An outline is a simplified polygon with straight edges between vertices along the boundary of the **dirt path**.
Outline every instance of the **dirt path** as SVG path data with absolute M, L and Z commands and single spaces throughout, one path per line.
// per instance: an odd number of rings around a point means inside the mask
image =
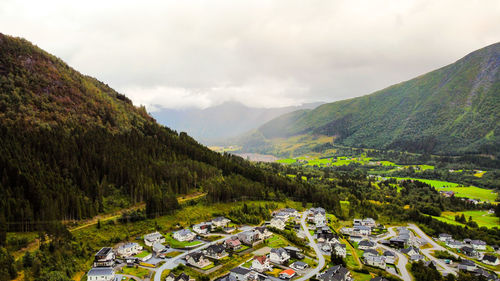
M 98 215 L 96 216 L 91 219 L 84 221 L 83 224 L 75 227 L 69 228 L 71 232 L 97 224 L 99 220 L 103 222 L 119 218 L 123 213 L 131 211 L 140 209 L 145 207 L 145 203 L 143 202 L 128 208 L 122 209 L 111 214 L 104 214 Z

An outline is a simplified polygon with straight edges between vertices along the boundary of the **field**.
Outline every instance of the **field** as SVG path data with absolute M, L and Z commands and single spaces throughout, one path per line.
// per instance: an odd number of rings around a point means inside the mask
M 468 187 L 464 187 L 456 183 L 434 180 L 423 179 L 413 178 L 395 178 L 398 180 L 417 180 L 428 184 L 434 187 L 439 191 L 451 191 L 455 192 L 455 197 L 463 197 L 473 199 L 477 199 L 490 202 L 495 202 L 497 198 L 497 194 L 490 189 L 480 188 L 472 186 Z
M 134 256 L 138 258 L 143 258 L 151 254 L 151 253 L 145 250 L 140 253 L 136 255 Z
M 150 274 L 150 271 L 146 269 L 139 267 L 124 267 L 122 268 L 123 274 L 136 276 L 140 278 L 142 278 Z
M 455 215 L 460 215 L 464 214 L 467 220 L 471 217 L 478 225 L 480 227 L 484 226 L 489 228 L 498 227 L 500 224 L 500 219 L 493 214 L 490 214 L 486 211 L 467 211 L 463 212 L 443 212 L 440 217 L 433 217 L 439 220 L 448 223 L 458 225 L 464 225 L 455 221 Z

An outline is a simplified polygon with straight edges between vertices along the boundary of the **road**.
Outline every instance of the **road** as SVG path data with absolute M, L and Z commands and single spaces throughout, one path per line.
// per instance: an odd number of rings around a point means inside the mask
M 402 254 L 400 252 L 379 243 L 379 247 L 385 250 L 388 250 L 395 253 L 398 257 L 398 261 L 396 265 L 400 273 L 397 276 L 405 281 L 409 281 L 413 280 L 407 269 L 406 266 L 408 262 L 408 259 Z M 390 227 L 385 235 L 374 240 L 378 242 L 381 240 L 385 240 L 390 237 L 395 236 L 396 236 L 396 232 L 394 231 L 394 227 Z
M 413 224 L 409 224 L 408 228 L 413 230 L 422 238 L 426 240 L 426 242 L 432 246 L 432 248 L 421 249 L 421 251 L 426 257 L 432 261 L 433 261 L 442 268 L 443 272 L 450 274 L 457 275 L 457 270 L 448 266 L 448 265 L 441 260 L 431 255 L 431 251 L 435 251 L 437 250 L 441 251 L 445 251 L 449 253 L 458 258 L 458 255 L 450 251 L 438 244 L 430 237 L 417 226 Z
M 311 246 L 314 250 L 318 259 L 318 266 L 315 268 L 309 271 L 308 273 L 297 279 L 294 280 L 296 281 L 303 281 L 308 280 L 316 275 L 325 265 L 325 259 L 318 246 L 311 235 L 309 231 L 305 222 L 306 216 L 307 216 L 307 212 L 303 212 L 301 220 L 301 224 L 302 228 L 306 235 L 309 241 Z

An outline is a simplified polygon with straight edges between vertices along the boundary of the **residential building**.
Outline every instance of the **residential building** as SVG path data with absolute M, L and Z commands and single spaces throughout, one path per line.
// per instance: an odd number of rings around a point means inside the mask
M 273 216 L 274 218 L 283 220 L 284 221 L 288 221 L 288 220 L 290 216 L 290 214 L 286 212 L 280 211 L 273 214 Z
M 371 281 L 388 281 L 388 280 L 382 277 L 375 277 L 371 279 L 369 280 Z
M 253 246 L 253 244 L 259 240 L 259 236 L 256 232 L 252 231 L 246 231 L 244 232 L 238 233 L 237 236 L 240 242 L 246 245 Z
M 362 250 L 371 249 L 373 249 L 376 245 L 377 244 L 373 242 L 368 240 L 363 240 L 358 243 L 358 248 Z
M 152 247 L 153 252 L 157 255 L 164 252 L 167 248 L 163 244 L 159 243 L 155 243 Z
M 161 234 L 159 232 L 155 232 L 145 235 L 144 236 L 144 241 L 145 245 L 150 247 L 153 246 L 154 243 L 165 243 L 165 237 Z
M 465 245 L 461 242 L 453 239 L 449 239 L 445 241 L 446 246 L 447 246 L 454 249 L 459 249 L 463 247 Z
M 241 244 L 240 240 L 235 236 L 228 239 L 225 242 L 226 248 L 231 250 L 236 251 L 240 249 L 242 245 Z
M 316 278 L 321 281 L 351 281 L 352 279 L 350 272 L 344 267 L 340 265 L 329 267 L 325 272 L 317 274 Z
M 472 240 L 470 243 L 472 247 L 476 250 L 480 250 L 482 251 L 486 250 L 487 243 L 485 241 L 479 240 Z
M 383 253 L 383 255 L 385 258 L 385 262 L 391 264 L 395 264 L 396 256 L 396 254 L 394 252 L 387 250 Z
M 384 269 L 386 268 L 386 264 L 385 259 L 383 256 L 370 256 L 372 255 L 363 258 L 366 264 L 371 266 L 378 267 Z
M 417 262 L 423 260 L 424 260 L 424 256 L 419 254 L 414 254 L 416 255 L 411 255 L 410 257 L 410 261 L 413 262 Z
M 289 268 L 289 269 L 284 270 L 279 273 L 279 277 L 282 279 L 289 279 L 293 278 L 296 274 L 296 273 L 293 269 Z
M 332 249 L 335 253 L 337 255 L 343 257 L 341 258 L 345 258 L 347 254 L 346 249 L 346 244 L 340 243 L 335 243 L 334 245 L 333 243 Z
M 254 275 L 252 274 L 252 270 L 245 268 L 241 267 L 237 267 L 230 270 L 230 275 L 237 279 L 235 280 L 242 281 L 246 281 L 250 279 L 250 276 Z
M 353 235 L 366 236 L 372 235 L 371 234 L 372 229 L 371 227 L 362 225 L 357 225 L 359 226 L 354 226 L 352 232 Z
M 252 262 L 251 269 L 255 270 L 259 272 L 271 271 L 272 269 L 269 258 L 264 255 L 262 256 L 255 256 Z
M 487 254 L 485 254 L 482 259 L 482 262 L 486 264 L 495 266 L 500 264 L 500 261 L 498 257 L 493 255 Z
M 275 249 L 271 249 L 269 256 L 270 261 L 277 264 L 283 264 L 290 259 L 290 256 L 287 251 L 283 248 L 273 248 Z
M 419 249 L 415 247 L 411 246 L 412 247 L 409 247 L 405 249 L 401 250 L 402 253 L 407 255 L 411 257 L 412 255 L 416 255 L 420 253 Z
M 465 246 L 460 249 L 461 252 L 470 257 L 476 257 L 480 254 L 472 247 L 468 246 Z
M 173 238 L 179 241 L 193 241 L 196 236 L 197 235 L 190 230 L 188 229 L 182 229 L 175 232 L 174 231 Z
M 295 247 L 289 246 L 283 248 L 289 255 L 292 258 L 297 259 L 301 259 L 305 258 L 304 253 L 303 255 L 302 250 Z
M 374 219 L 370 218 L 366 218 L 364 219 L 354 219 L 353 221 L 353 225 L 356 226 L 362 226 L 375 227 L 376 225 L 376 221 Z
M 270 238 L 273 234 L 273 233 L 269 231 L 266 227 L 255 227 L 254 232 L 255 233 L 256 233 L 259 240 L 264 240 Z
M 209 233 L 211 229 L 212 225 L 212 223 L 210 222 L 201 222 L 203 223 L 196 224 L 192 227 L 193 231 L 197 233 L 198 234 L 203 235 Z
M 353 236 L 355 235 L 349 237 L 350 241 L 358 243 L 363 240 L 363 237 L 359 236 Z
M 225 250 L 225 248 L 223 245 L 219 244 L 214 244 L 216 245 L 211 245 L 204 250 L 204 254 L 208 257 L 216 259 L 220 259 L 225 257 L 229 255 L 228 254 Z
M 109 267 L 97 267 L 95 268 L 91 268 L 87 273 L 87 281 L 110 281 L 114 280 L 115 276 L 113 268 Z
M 137 243 L 133 242 L 129 242 L 119 246 L 116 250 L 116 252 L 119 257 L 124 257 L 122 258 L 129 257 L 135 255 L 139 253 L 143 250 L 143 249 L 144 248 Z
M 202 268 L 207 266 L 211 264 L 212 262 L 207 259 L 203 254 L 199 252 L 194 252 L 196 253 L 193 253 L 186 255 L 186 262 L 190 265 L 194 266 L 195 267 Z
M 226 275 L 217 279 L 214 280 L 216 281 L 238 281 L 236 277 L 233 276 L 235 275 L 229 274 Z
M 96 253 L 94 258 L 93 267 L 111 267 L 114 265 L 115 261 L 115 255 L 111 247 L 103 247 Z
M 368 249 L 364 251 L 363 254 L 363 258 L 369 256 L 377 256 L 379 255 L 377 251 L 378 250 L 372 249 Z
M 307 217 L 309 222 L 313 222 L 316 226 L 317 227 L 321 227 L 325 226 L 327 221 L 326 218 L 326 210 L 320 207 L 318 208 L 313 208 L 309 209 L 308 217 Z
M 297 261 L 293 263 L 289 266 L 292 268 L 298 270 L 304 270 L 308 268 L 310 266 L 306 263 L 301 261 Z
M 224 217 L 219 217 L 215 218 L 211 221 L 213 229 L 214 228 L 223 228 L 227 226 L 231 221 L 228 219 Z
M 285 223 L 285 219 L 276 217 L 272 219 L 271 219 L 270 223 L 270 227 L 273 227 L 280 230 L 284 230 L 286 225 Z
M 184 273 L 182 273 L 177 277 L 172 273 L 171 273 L 166 277 L 165 281 L 195 281 L 195 279 L 193 278 L 189 278 L 191 277 Z
M 446 233 L 442 233 L 440 234 L 439 235 L 439 239 L 440 241 L 445 242 L 450 239 L 452 239 L 452 235 Z
M 469 260 L 464 260 L 458 265 L 458 269 L 462 271 L 466 271 L 470 272 L 474 271 L 477 267 L 475 263 Z

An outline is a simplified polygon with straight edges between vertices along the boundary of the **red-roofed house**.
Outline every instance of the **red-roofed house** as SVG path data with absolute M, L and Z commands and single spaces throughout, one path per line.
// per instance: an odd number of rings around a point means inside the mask
M 269 258 L 264 255 L 262 256 L 256 256 L 252 262 L 252 269 L 257 271 L 260 272 L 270 271 L 272 270 L 272 266 L 270 265 Z
M 282 279 L 289 279 L 293 278 L 296 274 L 296 272 L 292 269 L 286 269 L 279 273 L 279 277 Z

